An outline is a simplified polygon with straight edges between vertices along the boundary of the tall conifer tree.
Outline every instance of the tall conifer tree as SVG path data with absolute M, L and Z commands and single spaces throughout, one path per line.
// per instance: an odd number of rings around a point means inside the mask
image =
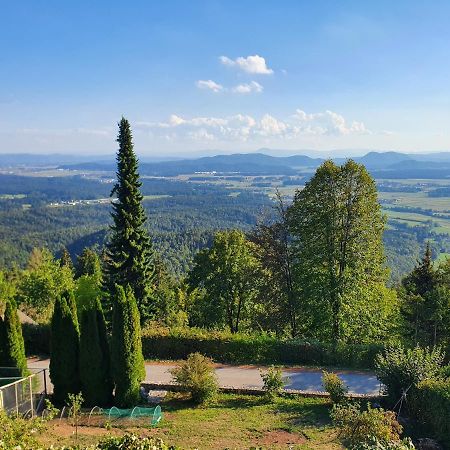
M 26 360 L 24 342 L 21 325 L 17 312 L 17 308 L 14 300 L 8 299 L 6 303 L 4 318 L 0 317 L 0 367 L 12 367 L 17 368 L 20 375 L 25 375 L 27 372 L 27 364 Z
M 110 293 L 114 292 L 114 285 L 130 286 L 135 296 L 142 322 L 152 314 L 152 307 L 150 299 L 154 276 L 153 252 L 152 243 L 148 232 L 145 227 L 146 217 L 142 203 L 143 197 L 140 191 L 141 184 L 138 169 L 138 161 L 133 149 L 132 136 L 129 122 L 123 117 L 119 124 L 117 164 L 117 182 L 114 187 L 111 195 L 116 195 L 117 199 L 112 205 L 113 209 L 112 215 L 114 223 L 111 228 L 112 234 L 107 246 L 106 281 Z
M 54 310 L 51 322 L 51 346 L 50 377 L 54 387 L 54 391 L 53 398 L 57 403 L 62 404 L 66 401 L 68 393 L 78 393 L 80 389 L 79 374 L 79 330 L 78 323 L 73 304 L 73 296 L 64 293 L 62 296 L 58 297 L 55 303 Z
M 72 259 L 70 254 L 66 247 L 63 247 L 62 249 L 61 256 L 59 260 L 59 262 L 61 267 L 68 267 L 69 269 L 73 271 L 74 268 Z
M 115 388 L 115 403 L 121 407 L 129 407 L 134 406 L 139 402 L 140 392 L 140 383 L 145 377 L 145 371 L 144 360 L 142 352 L 141 331 L 138 311 L 132 289 L 128 285 L 125 291 L 120 285 L 116 287 L 116 295 L 114 299 L 114 306 L 112 328 L 111 352 L 112 356 L 112 370 Z

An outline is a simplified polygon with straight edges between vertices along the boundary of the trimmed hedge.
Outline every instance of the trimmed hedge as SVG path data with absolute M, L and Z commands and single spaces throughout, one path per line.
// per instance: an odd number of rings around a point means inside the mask
M 234 334 L 224 331 L 211 331 L 193 328 L 183 329 L 172 329 L 157 327 L 144 329 L 142 339 L 144 358 L 149 359 L 186 359 L 190 353 L 198 352 L 218 362 L 240 364 L 252 363 L 259 364 L 298 364 L 347 367 L 352 368 L 372 368 L 376 354 L 385 348 L 381 345 L 376 344 L 368 345 L 342 345 L 336 349 L 330 344 L 292 340 L 284 340 L 265 334 Z
M 23 323 L 22 326 L 22 333 L 24 338 L 25 350 L 27 356 L 46 355 L 50 355 L 50 324 L 37 324 Z
M 145 359 L 156 359 L 167 360 L 186 359 L 189 354 L 197 352 L 209 357 L 218 362 L 234 364 L 298 364 L 326 366 L 337 366 L 349 368 L 373 368 L 375 356 L 380 352 L 384 350 L 384 346 L 379 344 L 363 345 L 341 345 L 336 349 L 330 344 L 297 340 L 283 340 L 267 334 L 232 334 L 226 331 L 214 331 L 192 328 L 170 330 L 166 328 L 152 326 L 143 330 L 142 335 L 143 354 Z M 45 325 L 24 325 L 23 331 L 27 355 L 44 354 L 49 354 L 49 327 Z
M 432 379 L 423 381 L 409 394 L 409 409 L 411 414 L 420 425 L 442 443 L 446 448 L 450 448 L 450 378 L 445 379 Z

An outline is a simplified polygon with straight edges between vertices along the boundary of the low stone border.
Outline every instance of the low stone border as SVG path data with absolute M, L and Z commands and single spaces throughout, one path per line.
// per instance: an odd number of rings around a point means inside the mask
M 261 388 L 255 387 L 240 388 L 231 386 L 223 386 L 219 387 L 219 392 L 249 395 L 264 395 L 265 391 Z M 147 390 L 165 390 L 175 392 L 183 392 L 184 390 L 181 386 L 175 383 L 148 383 L 144 382 L 140 385 Z M 329 398 L 329 394 L 321 391 L 309 391 L 289 389 L 284 389 L 282 393 L 291 396 L 296 396 L 320 398 Z M 384 397 L 382 394 L 378 395 L 362 394 L 352 393 L 345 395 L 349 398 L 356 399 L 362 399 L 375 400 Z

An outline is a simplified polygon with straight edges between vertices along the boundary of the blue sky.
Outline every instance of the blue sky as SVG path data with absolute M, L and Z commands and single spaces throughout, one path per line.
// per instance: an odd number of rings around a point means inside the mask
M 143 155 L 195 154 L 210 149 L 222 152 L 253 151 L 262 147 L 289 150 L 372 149 L 410 151 L 438 151 L 450 149 L 450 1 L 272 1 L 268 0 L 222 1 L 74 1 L 0 1 L 3 21 L 0 30 L 0 152 L 73 153 L 112 153 L 115 149 L 116 123 L 124 114 L 132 123 L 137 151 Z

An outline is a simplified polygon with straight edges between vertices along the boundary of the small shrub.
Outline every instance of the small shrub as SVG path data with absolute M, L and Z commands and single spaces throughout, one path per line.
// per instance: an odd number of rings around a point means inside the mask
M 450 446 L 450 378 L 446 379 L 431 379 L 420 382 L 414 391 L 410 393 L 408 401 L 409 409 L 411 416 L 428 432 L 435 438 Z
M 69 416 L 72 420 L 72 424 L 75 428 L 75 435 L 76 441 L 78 438 L 78 430 L 79 422 L 81 415 L 81 407 L 84 401 L 83 397 L 81 392 L 77 394 L 68 394 L 68 400 L 67 404 L 70 408 Z
M 333 422 L 341 431 L 340 435 L 349 447 L 353 448 L 358 445 L 364 444 L 368 444 L 375 439 L 384 445 L 400 441 L 400 435 L 402 431 L 402 427 L 397 421 L 394 412 L 381 409 L 376 409 L 368 406 L 367 410 L 362 411 L 358 403 L 351 403 L 347 404 L 334 404 L 331 414 Z
M 45 421 L 40 418 L 26 419 L 19 417 L 9 417 L 3 409 L 0 409 L 0 449 L 29 449 L 38 447 L 38 443 L 36 439 L 37 434 L 45 429 Z
M 285 383 L 282 377 L 282 370 L 274 366 L 270 366 L 266 372 L 260 371 L 260 375 L 263 381 L 263 388 L 266 393 L 268 399 L 272 400 L 278 396 L 282 391 Z
M 371 438 L 368 442 L 357 444 L 352 447 L 352 450 L 415 450 L 415 446 L 410 438 L 406 438 L 398 442 L 394 442 L 384 443 L 375 438 Z
M 443 366 L 439 372 L 439 378 L 448 379 L 450 379 L 450 365 L 445 365 L 447 366 Z
M 348 389 L 338 375 L 334 373 L 330 373 L 323 370 L 322 380 L 322 384 L 326 392 L 330 394 L 330 398 L 332 402 L 336 404 L 341 403 L 345 400 Z
M 191 353 L 188 357 L 179 367 L 171 370 L 171 373 L 177 383 L 190 393 L 193 401 L 196 403 L 204 403 L 214 398 L 218 390 L 218 384 L 216 376 L 212 366 L 212 361 L 199 353 Z
M 130 450 L 164 450 L 175 449 L 175 447 L 167 446 L 161 439 L 157 438 L 137 436 L 133 434 L 127 434 L 120 437 L 109 437 L 99 442 L 92 450 L 115 450 L 119 449 Z
M 58 416 L 60 412 L 60 409 L 59 409 L 53 405 L 51 401 L 49 399 L 45 399 L 45 418 L 48 420 L 52 420 Z
M 438 348 L 433 349 L 416 347 L 412 349 L 404 349 L 401 347 L 396 347 L 386 350 L 384 354 L 380 354 L 376 357 L 375 368 L 378 379 L 385 385 L 386 392 L 392 401 L 397 401 L 401 396 L 403 392 L 418 385 L 421 381 L 434 378 L 439 374 L 444 357 L 443 352 Z

